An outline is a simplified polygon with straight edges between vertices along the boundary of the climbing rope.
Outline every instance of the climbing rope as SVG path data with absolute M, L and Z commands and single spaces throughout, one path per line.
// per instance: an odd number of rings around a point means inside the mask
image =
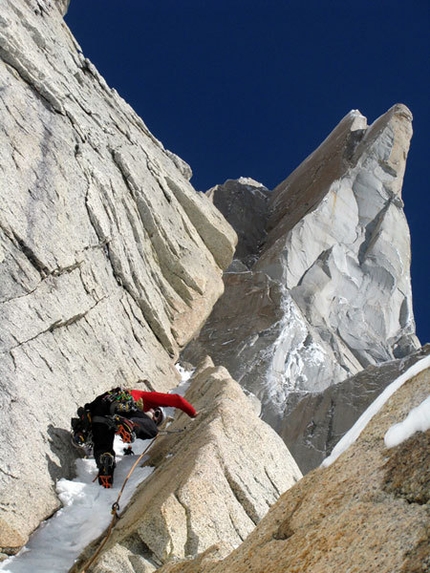
M 158 434 L 152 440 L 145 449 L 138 457 L 128 473 L 119 492 L 116 500 L 112 505 L 111 511 L 112 517 L 111 521 L 107 529 L 104 537 L 94 554 L 84 565 L 83 569 L 80 569 L 79 573 L 87 573 L 88 569 L 93 565 L 111 535 L 113 529 L 120 517 L 118 513 L 120 509 L 119 503 L 127 482 L 134 471 L 141 461 L 148 450 L 154 443 L 158 436 L 163 435 L 174 434 L 183 432 L 187 429 L 186 425 L 184 428 L 173 430 L 160 430 Z
M 149 448 L 153 445 L 159 434 L 156 435 L 145 449 L 138 457 L 128 473 L 120 490 L 116 500 L 112 505 L 111 514 L 112 514 L 112 518 L 105 535 L 102 541 L 93 555 L 84 565 L 79 573 L 87 573 L 88 570 L 95 561 L 109 538 L 115 525 L 121 516 L 118 513 L 120 509 L 119 502 L 128 481 L 135 469 L 139 464 Z
M 170 430 L 161 430 L 159 431 L 159 435 L 166 435 L 179 433 L 184 432 L 187 428 L 188 427 L 183 427 L 185 428 Z

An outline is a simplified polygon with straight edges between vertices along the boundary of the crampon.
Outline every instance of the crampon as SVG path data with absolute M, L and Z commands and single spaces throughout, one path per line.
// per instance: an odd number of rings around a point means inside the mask
M 99 469 L 98 478 L 98 482 L 102 487 L 107 488 L 113 488 L 113 476 L 115 465 L 115 461 L 114 457 L 111 453 L 107 452 L 100 456 L 98 465 Z

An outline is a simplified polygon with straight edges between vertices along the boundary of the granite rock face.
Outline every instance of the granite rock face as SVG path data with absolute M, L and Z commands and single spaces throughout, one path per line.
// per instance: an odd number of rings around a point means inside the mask
M 177 385 L 178 375 L 173 365 L 180 350 L 203 323 L 223 289 L 222 270 L 230 264 L 236 241 L 235 233 L 209 199 L 195 191 L 189 183 L 191 171 L 183 161 L 163 148 L 132 109 L 109 87 L 77 45 L 62 18 L 68 3 L 49 0 L 4 0 L 0 16 L 0 190 L 0 381 L 1 432 L 0 447 L 0 547 L 11 553 L 23 545 L 32 530 L 60 506 L 51 484 L 74 469 L 67 430 L 77 407 L 112 386 L 133 384 L 140 378 L 148 378 L 157 390 L 167 390 Z
M 396 391 L 362 432 L 359 438 L 329 468 L 316 468 L 283 495 L 243 543 L 225 559 L 219 557 L 220 546 L 214 546 L 191 561 L 166 565 L 157 571 L 161 573 L 274 573 L 281 571 L 292 573 L 336 573 L 340 571 L 377 571 L 381 573 L 422 573 L 430 569 L 430 519 L 428 503 L 430 430 L 415 433 L 406 441 L 388 450 L 384 443 L 385 434 L 391 426 L 405 419 L 409 412 L 427 398 L 430 381 L 430 372 L 428 368 L 412 378 Z
M 402 208 L 401 187 L 411 132 L 411 113 L 399 104 L 369 126 L 360 112 L 350 112 L 310 157 L 272 192 L 247 177 L 217 186 L 206 195 L 197 193 L 190 184 L 191 168 L 150 134 L 144 123 L 105 81 L 81 51 L 63 21 L 69 0 L 3 0 L 0 18 L 0 353 L 0 553 L 14 554 L 25 544 L 30 533 L 59 507 L 54 482 L 73 475 L 74 460 L 68 431 L 77 406 L 115 385 L 129 386 L 146 377 L 152 390 L 168 391 L 180 380 L 175 365 L 178 357 L 199 366 L 186 396 L 201 412 L 183 433 L 158 438 L 149 461 L 156 469 L 137 493 L 103 550 L 96 573 L 140 573 L 176 571 L 303 571 L 303 563 L 313 571 L 345 570 L 345 560 L 356 558 L 364 546 L 363 570 L 389 553 L 388 571 L 411 572 L 428 549 L 427 479 L 428 435 L 413 437 L 409 445 L 387 452 L 380 440 L 385 427 L 402 416 L 428 389 L 428 371 L 400 390 L 352 448 L 330 468 L 314 470 L 294 487 L 302 474 L 284 442 L 290 442 L 301 465 L 311 439 L 312 468 L 395 373 L 417 359 L 410 280 L 409 232 Z M 169 429 L 183 428 L 184 417 L 181 413 Z M 197 560 L 173 565 L 168 561 L 197 556 Z
M 93 569 L 95 573 L 133 573 L 137 571 L 153 571 L 166 562 L 204 552 L 216 543 L 222 544 L 225 556 L 247 537 L 283 492 L 295 484 L 301 477 L 300 470 L 280 437 L 259 418 L 254 405 L 224 368 L 215 366 L 207 358 L 194 374 L 186 396 L 196 407 L 201 414 L 191 422 L 181 413 L 169 427 L 170 432 L 186 427 L 185 433 L 173 433 L 158 438 L 151 450 L 147 464 L 156 469 L 136 493 L 134 501 L 124 513 Z M 91 555 L 95 548 L 90 548 L 85 558 Z M 75 570 L 79 571 L 83 563 L 77 563 Z
M 70 2 L 70 0 L 54 0 L 55 3 L 63 16 L 67 13 Z
M 358 361 L 361 366 L 378 363 L 393 357 L 401 357 L 417 346 L 411 303 L 410 274 L 403 271 L 410 268 L 410 251 L 409 230 L 403 210 L 401 191 L 408 149 L 412 132 L 410 111 L 403 105 L 396 105 L 368 128 L 364 116 L 352 111 L 337 127 L 320 147 L 285 181 L 275 189 L 271 205 L 273 213 L 269 222 L 272 229 L 264 252 L 258 261 L 257 268 L 282 281 L 317 332 L 327 338 L 327 331 L 337 338 L 340 347 L 338 353 L 345 363 Z
M 365 368 L 406 356 L 421 346 L 415 335 L 410 277 L 410 240 L 401 197 L 401 189 L 411 134 L 411 112 L 403 105 L 396 105 L 370 126 L 358 111 L 350 112 L 319 147 L 271 194 L 266 210 L 259 209 L 266 226 L 259 245 L 255 239 L 254 263 L 249 266 L 250 255 L 234 261 L 224 279 L 226 288 L 200 333 L 184 350 L 183 357 L 193 363 L 208 352 L 216 363 L 226 366 L 236 380 L 259 397 L 263 404 L 263 417 L 281 434 L 285 432 L 284 419 L 300 394 L 319 392 L 358 373 Z M 237 185 L 250 194 L 249 186 L 238 181 Z M 229 182 L 225 194 L 233 187 Z M 239 248 L 242 240 L 239 226 Z
M 266 234 L 267 216 L 269 203 L 272 193 L 262 184 L 250 178 L 242 177 L 237 180 L 228 180 L 222 185 L 218 185 L 209 190 L 206 194 L 220 211 L 235 230 L 238 236 L 238 243 L 236 248 L 234 266 L 239 262 L 249 269 L 257 259 L 256 255 L 264 242 Z
M 370 366 L 347 380 L 331 386 L 319 393 L 299 394 L 293 394 L 289 396 L 290 411 L 284 419 L 282 432 L 281 436 L 304 474 L 319 466 L 326 457 L 330 455 L 335 446 L 362 414 L 387 386 L 419 360 L 430 353 L 430 344 L 402 359 L 393 360 L 377 366 Z

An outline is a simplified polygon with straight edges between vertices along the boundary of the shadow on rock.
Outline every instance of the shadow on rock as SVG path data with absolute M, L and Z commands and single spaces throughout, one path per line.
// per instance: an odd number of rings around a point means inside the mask
M 62 428 L 54 427 L 52 424 L 48 426 L 48 433 L 50 441 L 50 447 L 53 454 L 52 458 L 47 454 L 48 470 L 53 481 L 55 482 L 59 479 L 63 478 L 70 479 L 76 475 L 75 462 L 79 455 L 78 451 L 72 445 L 70 432 Z

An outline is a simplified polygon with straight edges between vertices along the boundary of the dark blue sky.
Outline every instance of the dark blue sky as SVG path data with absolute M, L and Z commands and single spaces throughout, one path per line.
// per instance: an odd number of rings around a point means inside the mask
M 428 294 L 430 206 L 428 135 L 430 131 L 429 96 L 430 30 L 430 2 L 426 0 L 368 0 L 364 1 L 336 0 L 72 0 L 65 19 L 84 52 L 104 77 L 139 114 L 152 132 L 169 149 L 189 163 L 194 173 L 192 181 L 195 188 L 203 191 L 230 178 L 249 176 L 272 188 L 284 179 L 328 134 L 351 109 L 359 109 L 371 123 L 396 103 L 405 103 L 414 114 L 414 132 L 403 188 L 403 197 L 412 237 L 412 282 L 417 333 L 422 343 L 430 342 L 430 303 Z

